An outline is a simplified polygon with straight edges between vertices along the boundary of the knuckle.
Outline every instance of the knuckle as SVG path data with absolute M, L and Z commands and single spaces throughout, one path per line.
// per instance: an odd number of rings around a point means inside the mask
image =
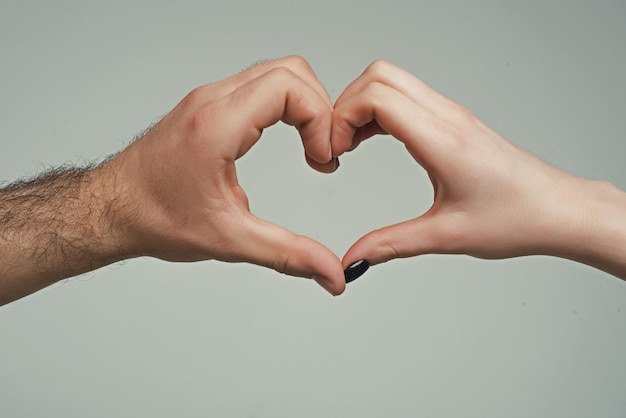
M 273 259 L 272 265 L 271 267 L 278 272 L 282 274 L 290 274 L 294 273 L 291 265 L 292 261 L 292 249 L 296 247 L 296 242 L 299 238 L 299 236 L 294 234 L 287 246 L 282 251 L 277 251 Z
M 313 99 L 307 95 L 299 94 L 299 104 L 303 112 L 304 120 L 307 121 L 313 121 L 311 120 L 319 121 L 330 122 L 331 112 L 325 107 L 321 106 L 317 100 Z
M 383 82 L 379 81 L 374 81 L 369 83 L 367 88 L 371 91 L 368 91 L 373 94 L 381 94 L 385 90 L 387 86 Z
M 270 70 L 266 73 L 267 77 L 271 78 L 275 82 L 280 84 L 278 85 L 284 85 L 284 83 L 292 80 L 295 76 L 294 72 L 287 67 L 281 66 L 280 67 L 276 67 Z
M 394 244 L 390 242 L 386 242 L 381 245 L 379 250 L 381 255 L 383 259 L 388 260 L 406 257 L 410 255 L 405 255 L 400 253 L 396 248 Z
M 290 254 L 286 253 L 280 253 L 275 256 L 275 257 L 272 264 L 272 268 L 276 271 L 282 274 L 287 274 L 287 271 L 289 263 Z
M 194 106 L 202 102 L 203 99 L 206 94 L 206 86 L 201 86 L 195 88 L 188 93 L 183 100 L 184 104 Z
M 192 138 L 196 138 L 201 136 L 207 132 L 207 127 L 211 126 L 211 121 L 213 117 L 213 109 L 209 106 L 204 106 L 194 111 L 191 116 L 189 122 L 189 133 Z
M 297 55 L 291 55 L 284 58 L 285 63 L 287 67 L 292 69 L 296 72 L 311 72 L 313 71 L 306 59 L 301 56 Z
M 388 88 L 388 86 L 382 82 L 378 81 L 373 81 L 368 84 L 365 91 L 366 96 L 370 98 L 371 101 L 375 104 L 380 103 L 383 99 L 384 95 Z
M 402 256 L 395 243 L 390 241 L 391 240 L 375 232 L 364 238 L 363 242 L 366 247 L 371 249 L 371 254 L 368 260 L 371 263 L 379 264 L 394 259 L 401 258 Z
M 298 55 L 290 55 L 285 57 L 273 60 L 263 61 L 257 63 L 249 68 L 250 74 L 256 76 L 271 72 L 280 68 L 287 69 L 296 74 L 306 72 L 312 73 L 313 71 L 311 67 L 305 59 Z
M 473 112 L 470 111 L 470 110 L 463 106 L 457 103 L 456 107 L 456 111 L 458 115 L 458 116 L 463 123 L 471 124 L 475 124 L 477 121 L 477 119 Z
M 296 76 L 295 72 L 290 68 L 288 67 L 278 67 L 273 70 L 274 73 L 282 78 L 295 78 Z
M 365 73 L 376 78 L 382 77 L 388 72 L 391 67 L 391 63 L 381 59 L 379 59 L 374 61 L 366 68 Z

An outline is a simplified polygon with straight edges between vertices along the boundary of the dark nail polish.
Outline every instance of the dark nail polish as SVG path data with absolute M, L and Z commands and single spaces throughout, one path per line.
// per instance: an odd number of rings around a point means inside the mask
M 358 278 L 366 272 L 370 266 L 368 261 L 365 260 L 361 260 L 354 263 L 349 266 L 344 270 L 344 274 L 346 283 L 350 283 Z

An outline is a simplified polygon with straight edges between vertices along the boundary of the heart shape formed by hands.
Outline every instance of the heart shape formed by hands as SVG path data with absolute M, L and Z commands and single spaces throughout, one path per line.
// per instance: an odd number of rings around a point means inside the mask
M 375 62 L 349 85 L 334 104 L 306 61 L 299 57 L 289 57 L 255 66 L 229 78 L 193 90 L 153 128 L 118 155 L 95 168 L 47 174 L 42 181 L 4 188 L 5 203 L 0 217 L 4 217 L 4 256 L 0 271 L 0 305 L 64 278 L 121 260 L 144 255 L 175 261 L 215 260 L 256 263 L 290 275 L 313 278 L 334 296 L 344 292 L 345 286 L 375 263 L 427 253 L 461 253 L 483 258 L 501 258 L 534 254 L 553 255 L 586 263 L 626 279 L 624 192 L 611 185 L 590 181 L 569 174 L 512 145 L 479 121 L 470 111 L 445 98 L 407 72 L 383 61 Z M 235 162 L 259 140 L 264 129 L 282 120 L 299 130 L 308 164 L 316 170 L 330 173 L 338 168 L 338 157 L 375 134 L 389 134 L 403 143 L 412 157 L 427 171 L 434 189 L 434 202 L 430 209 L 419 217 L 365 234 L 350 247 L 342 261 L 321 243 L 255 217 L 237 177 Z
M 229 78 L 196 89 L 187 96 L 147 134 L 134 143 L 118 158 L 120 176 L 130 197 L 124 201 L 127 211 L 144 214 L 141 220 L 134 223 L 131 246 L 136 252 L 168 260 L 187 261 L 214 259 L 231 262 L 249 262 L 269 267 L 286 274 L 314 279 L 333 295 L 343 293 L 346 283 L 364 272 L 369 264 L 377 264 L 394 258 L 429 253 L 464 253 L 482 257 L 506 257 L 528 253 L 536 242 L 527 214 L 520 209 L 529 198 L 537 200 L 537 192 L 528 188 L 532 182 L 518 180 L 520 174 L 533 175 L 541 164 L 541 175 L 534 175 L 533 181 L 545 187 L 554 187 L 547 179 L 563 179 L 562 173 L 510 144 L 479 121 L 467 110 L 442 96 L 410 74 L 386 62 L 376 61 L 349 85 L 334 104 L 306 61 L 299 57 L 288 57 L 257 65 Z M 338 157 L 375 134 L 389 134 L 401 141 L 415 160 L 428 171 L 435 191 L 434 205 L 418 218 L 371 232 L 355 242 L 341 261 L 327 248 L 318 242 L 257 218 L 250 212 L 247 198 L 237 179 L 235 162 L 257 142 L 265 129 L 279 121 L 293 126 L 300 132 L 308 165 L 321 172 L 331 172 L 338 168 Z M 555 221 L 555 213 L 544 213 L 550 221 Z M 510 223 L 511 214 L 517 215 L 516 222 Z M 509 170 L 516 166 L 515 177 Z

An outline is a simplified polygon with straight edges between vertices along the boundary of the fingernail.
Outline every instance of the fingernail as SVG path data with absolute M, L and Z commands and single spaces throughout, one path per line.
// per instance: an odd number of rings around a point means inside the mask
M 333 160 L 335 164 L 334 165 L 334 170 L 337 170 L 339 168 L 340 164 L 338 157 L 334 157 Z
M 344 271 L 344 275 L 346 283 L 350 283 L 358 278 L 366 272 L 370 266 L 368 261 L 364 260 L 360 260 L 354 263 L 353 263 L 347 267 Z

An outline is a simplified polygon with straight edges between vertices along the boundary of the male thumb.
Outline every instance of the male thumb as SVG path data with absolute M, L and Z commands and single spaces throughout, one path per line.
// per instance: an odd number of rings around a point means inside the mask
M 245 219 L 239 226 L 241 230 L 235 244 L 238 248 L 237 252 L 244 261 L 268 267 L 285 274 L 313 279 L 332 295 L 340 295 L 345 289 L 345 281 L 341 264 L 337 256 L 325 246 L 312 239 L 292 232 L 269 222 L 250 216 Z

